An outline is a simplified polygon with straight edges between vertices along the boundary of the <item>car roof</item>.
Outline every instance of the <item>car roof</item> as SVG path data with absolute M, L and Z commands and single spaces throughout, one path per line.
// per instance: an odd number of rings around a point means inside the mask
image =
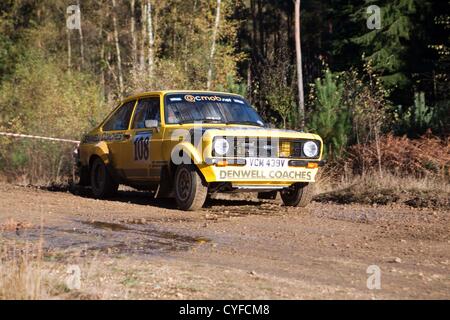
M 156 95 L 176 94 L 179 93 L 200 93 L 215 94 L 230 95 L 238 97 L 242 97 L 241 95 L 233 93 L 217 91 L 201 90 L 162 90 L 158 91 L 145 91 L 140 93 L 134 94 L 122 99 L 121 102 L 122 103 L 147 96 Z

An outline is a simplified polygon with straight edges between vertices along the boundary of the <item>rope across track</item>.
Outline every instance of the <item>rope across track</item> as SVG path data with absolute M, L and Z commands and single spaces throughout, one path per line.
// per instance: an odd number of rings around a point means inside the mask
M 80 141 L 74 140 L 57 138 L 40 136 L 23 134 L 13 133 L 4 132 L 0 132 L 0 136 L 6 136 L 20 138 L 27 138 L 44 140 L 60 142 L 64 142 L 71 143 L 79 145 L 80 143 Z

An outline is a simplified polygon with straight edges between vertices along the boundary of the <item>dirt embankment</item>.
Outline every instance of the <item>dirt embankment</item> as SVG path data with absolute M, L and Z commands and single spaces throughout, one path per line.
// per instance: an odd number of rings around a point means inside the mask
M 335 204 L 314 202 L 306 209 L 284 207 L 278 201 L 238 200 L 211 200 L 206 208 L 198 212 L 183 212 L 175 209 L 173 203 L 153 200 L 146 193 L 121 191 L 118 197 L 107 202 L 62 192 L 53 192 L 4 184 L 0 184 L 0 240 L 4 246 L 43 239 L 45 252 L 42 268 L 49 283 L 46 294 L 60 298 L 217 298 L 279 298 L 290 299 L 313 298 L 375 299 L 396 298 L 450 299 L 450 211 L 437 208 L 414 208 L 401 204 L 373 205 Z M 65 284 L 69 265 L 78 265 L 81 272 L 81 290 L 69 290 Z M 371 265 L 379 266 L 381 273 L 381 289 L 367 289 L 367 268 Z

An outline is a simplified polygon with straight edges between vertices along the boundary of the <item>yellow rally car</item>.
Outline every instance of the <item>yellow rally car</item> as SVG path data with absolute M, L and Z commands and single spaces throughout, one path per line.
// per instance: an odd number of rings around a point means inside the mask
M 135 188 L 155 191 L 156 197 L 170 197 L 175 198 L 179 208 L 185 210 L 194 210 L 202 207 L 208 195 L 219 192 L 253 191 L 258 193 L 260 198 L 274 198 L 279 190 L 284 204 L 290 206 L 305 206 L 311 199 L 311 186 L 322 163 L 322 140 L 318 135 L 287 130 L 270 129 L 245 99 L 239 95 L 216 92 L 186 91 L 162 91 L 144 93 L 127 98 L 97 127 L 83 137 L 77 153 L 77 161 L 80 185 L 90 185 L 95 197 L 102 198 L 113 196 L 121 183 Z

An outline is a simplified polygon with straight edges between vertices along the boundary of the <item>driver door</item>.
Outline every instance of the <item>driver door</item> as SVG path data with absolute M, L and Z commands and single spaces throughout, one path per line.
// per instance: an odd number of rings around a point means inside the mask
M 130 128 L 131 139 L 128 141 L 126 155 L 127 153 L 127 166 L 125 170 L 126 179 L 135 181 L 152 180 L 158 181 L 159 177 L 159 172 L 154 171 L 152 165 L 160 155 L 161 143 L 161 134 L 159 128 L 161 122 L 160 115 L 160 96 L 140 98 L 137 103 Z M 158 126 L 150 128 L 146 127 L 146 120 L 153 120 Z

